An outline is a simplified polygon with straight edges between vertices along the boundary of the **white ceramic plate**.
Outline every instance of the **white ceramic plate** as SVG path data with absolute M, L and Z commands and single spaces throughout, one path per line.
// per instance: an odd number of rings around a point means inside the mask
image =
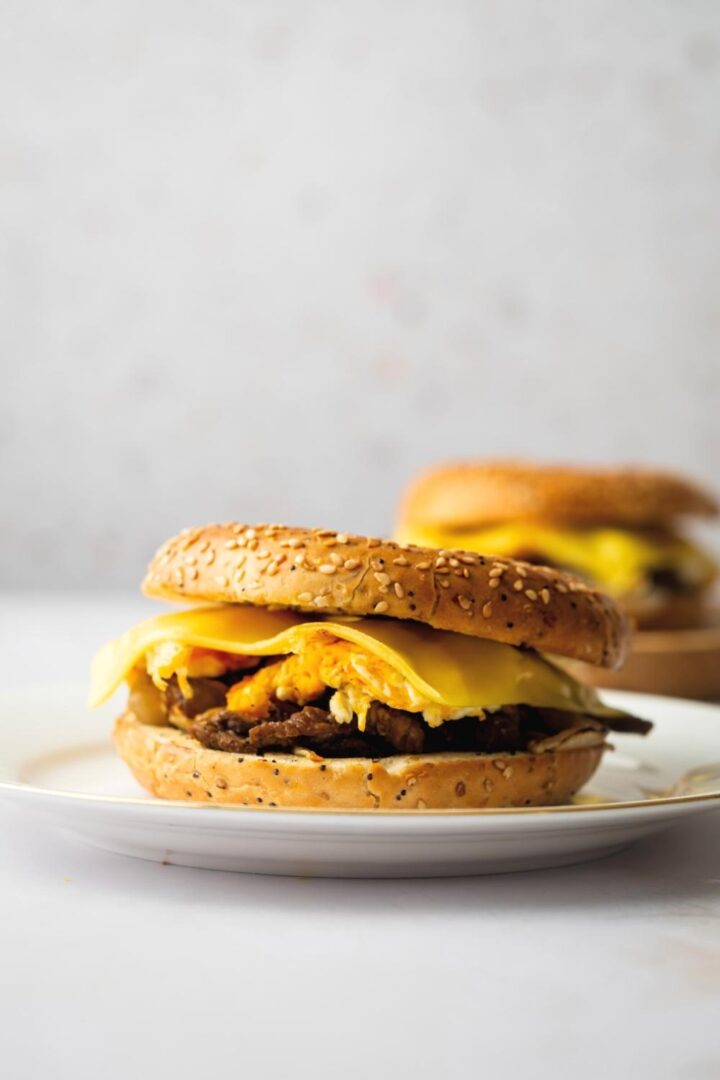
M 203 807 L 148 798 L 115 755 L 109 739 L 114 709 L 91 713 L 83 705 L 84 688 L 62 688 L 0 693 L 0 795 L 75 837 L 112 852 L 181 865 L 256 873 L 346 877 L 399 877 L 470 875 L 564 865 L 611 854 L 689 815 L 720 807 L 720 707 L 644 695 L 608 693 L 604 697 L 656 723 L 648 737 L 612 735 L 615 752 L 607 754 L 599 772 L 573 805 L 543 809 L 464 811 L 330 811 Z

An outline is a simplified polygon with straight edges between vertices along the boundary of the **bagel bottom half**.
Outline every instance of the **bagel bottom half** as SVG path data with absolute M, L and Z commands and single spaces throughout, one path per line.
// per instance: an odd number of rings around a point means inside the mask
M 267 752 L 263 755 L 239 755 L 205 748 L 197 740 L 170 726 L 160 727 L 143 724 L 128 710 L 117 720 L 114 732 L 115 747 L 142 786 L 159 798 L 214 804 L 329 809 L 464 809 L 554 805 L 564 803 L 591 778 L 600 762 L 604 749 L 603 744 L 539 752 L 477 753 L 452 752 L 418 755 L 397 755 L 379 759 L 359 758 L 320 758 L 312 753 L 292 754 Z

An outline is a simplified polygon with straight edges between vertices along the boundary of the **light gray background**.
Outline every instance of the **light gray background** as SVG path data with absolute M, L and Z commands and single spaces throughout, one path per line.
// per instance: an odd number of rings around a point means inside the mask
M 153 547 L 180 526 L 215 518 L 268 519 L 387 532 L 397 491 L 414 468 L 439 456 L 508 453 L 661 462 L 687 468 L 717 487 L 720 311 L 720 6 L 713 0 L 511 0 L 180 2 L 144 0 L 119 4 L 5 2 L 0 47 L 0 364 L 0 582 L 8 586 L 134 586 Z

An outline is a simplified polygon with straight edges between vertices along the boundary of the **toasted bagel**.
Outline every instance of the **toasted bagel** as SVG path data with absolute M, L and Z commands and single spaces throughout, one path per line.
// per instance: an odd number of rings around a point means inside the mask
M 611 468 L 545 465 L 519 461 L 479 461 L 452 463 L 431 468 L 418 476 L 411 484 L 401 504 L 399 519 L 401 530 L 417 523 L 459 529 L 518 520 L 532 520 L 579 526 L 610 522 L 635 527 L 663 524 L 686 515 L 713 517 L 719 513 L 718 502 L 713 496 L 692 482 L 671 472 L 642 468 Z
M 419 621 L 432 627 L 583 660 L 599 666 L 616 667 L 624 660 L 628 637 L 626 620 L 610 598 L 566 573 L 505 558 L 492 558 L 459 550 L 438 550 L 321 529 L 227 523 L 186 530 L 162 546 L 151 563 L 142 587 L 146 595 L 178 602 L 195 601 L 277 606 L 314 614 L 321 613 L 350 616 L 376 616 Z
M 330 809 L 399 810 L 475 809 L 564 804 L 594 774 L 605 748 L 601 736 L 595 744 L 538 753 L 453 753 L 393 756 L 374 761 L 368 758 L 329 758 L 320 760 L 313 754 L 267 753 L 263 755 L 235 755 L 202 747 L 195 739 L 174 728 L 144 725 L 128 710 L 115 722 L 114 741 L 118 752 L 143 787 L 160 798 L 219 805 Z

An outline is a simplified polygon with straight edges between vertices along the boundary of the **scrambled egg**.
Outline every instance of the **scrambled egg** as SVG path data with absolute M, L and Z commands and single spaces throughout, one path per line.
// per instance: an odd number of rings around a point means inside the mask
M 431 727 L 465 714 L 482 715 L 482 709 L 451 710 L 425 698 L 394 668 L 379 658 L 345 641 L 324 634 L 307 643 L 304 648 L 241 679 L 228 690 L 227 708 L 253 718 L 266 718 L 273 700 L 288 700 L 302 705 L 321 696 L 328 687 L 336 691 L 329 701 L 330 712 L 338 723 L 349 723 L 356 714 L 359 729 L 364 730 L 368 710 L 372 702 L 378 700 L 394 708 L 422 714 Z M 255 665 L 257 657 L 232 655 L 166 641 L 148 650 L 145 660 L 148 674 L 159 689 L 164 690 L 174 674 L 184 695 L 192 697 L 191 678 L 220 676 L 231 670 Z
M 255 666 L 257 658 L 253 656 L 226 653 L 215 650 L 180 644 L 171 640 L 149 648 L 145 656 L 146 671 L 158 689 L 165 690 L 169 679 L 175 675 L 184 697 L 192 697 L 192 690 L 189 678 L 217 678 L 232 670 L 240 670 Z
M 394 708 L 412 712 L 433 711 L 440 707 L 425 699 L 391 666 L 351 644 L 328 636 L 323 640 L 319 638 L 309 643 L 302 651 L 261 669 L 233 686 L 228 695 L 228 707 L 253 717 L 266 717 L 273 699 L 293 701 L 301 705 L 318 697 L 329 687 L 336 690 L 329 703 L 330 711 L 337 722 L 348 723 L 357 714 L 359 730 L 364 730 L 367 712 L 371 703 L 377 699 Z M 449 718 L 449 710 L 445 710 L 444 718 Z

